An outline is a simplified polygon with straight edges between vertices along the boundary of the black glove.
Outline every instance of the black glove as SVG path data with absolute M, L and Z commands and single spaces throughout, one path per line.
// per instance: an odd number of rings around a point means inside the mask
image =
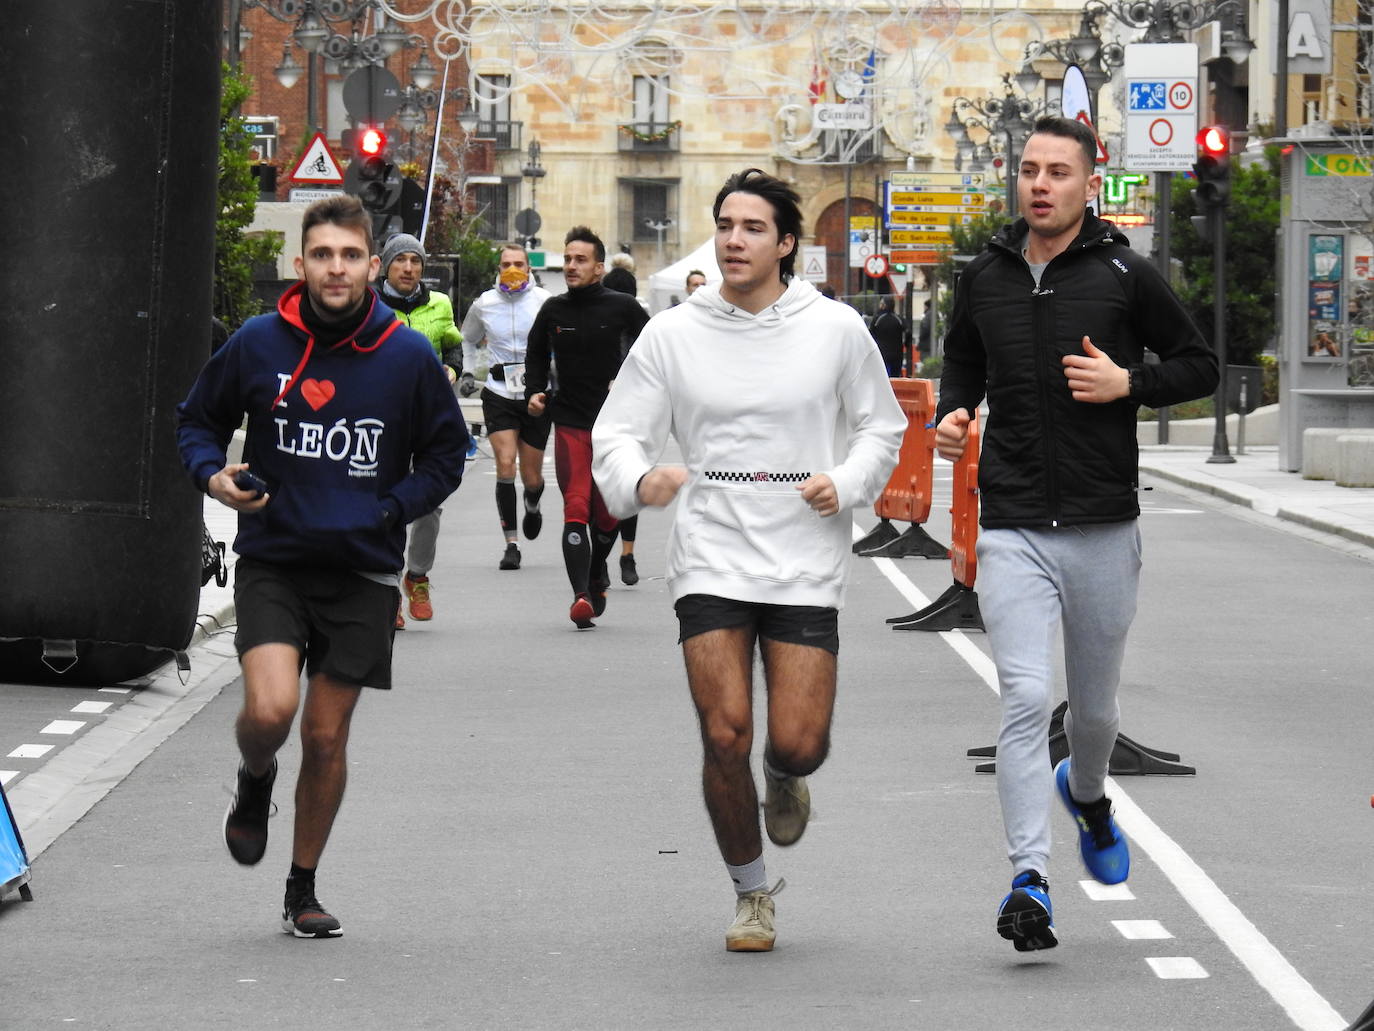
M 478 388 L 474 376 L 470 373 L 463 373 L 459 379 L 459 393 L 461 397 L 467 398 L 478 392 Z

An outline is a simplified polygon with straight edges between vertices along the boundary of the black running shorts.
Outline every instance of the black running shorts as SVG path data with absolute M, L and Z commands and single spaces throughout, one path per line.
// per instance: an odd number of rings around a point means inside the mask
M 381 584 L 348 570 L 273 564 L 240 557 L 234 566 L 234 594 L 237 618 L 235 645 L 240 658 L 255 645 L 283 642 L 296 648 L 303 657 L 307 675 L 322 673 L 346 683 L 381 689 L 391 688 L 391 655 L 399 597 L 399 589 Z
M 537 417 L 530 414 L 525 400 L 513 400 L 494 393 L 485 387 L 480 395 L 483 407 L 483 413 L 488 435 L 493 432 L 505 430 L 518 430 L 520 440 L 529 446 L 538 450 L 545 450 L 550 432 L 551 422 L 547 408 L 543 415 Z
M 821 648 L 837 655 L 839 647 L 837 609 L 829 607 L 783 605 L 741 601 L 703 594 L 691 594 L 677 600 L 674 607 L 680 622 L 680 643 L 688 638 L 714 630 L 746 626 L 750 628 L 760 637 L 781 642 Z

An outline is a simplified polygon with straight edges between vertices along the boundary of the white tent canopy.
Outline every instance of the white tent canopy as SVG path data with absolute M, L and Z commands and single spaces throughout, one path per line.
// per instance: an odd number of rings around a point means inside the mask
M 649 307 L 652 314 L 671 306 L 674 295 L 680 301 L 686 299 L 686 289 L 685 285 L 687 274 L 694 269 L 704 272 L 708 283 L 720 282 L 723 278 L 716 263 L 714 236 L 690 253 L 666 267 L 649 275 Z

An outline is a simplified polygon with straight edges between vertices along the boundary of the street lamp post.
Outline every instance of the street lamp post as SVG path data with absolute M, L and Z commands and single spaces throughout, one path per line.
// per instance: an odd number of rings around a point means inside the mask
M 437 70 L 428 57 L 426 42 L 421 36 L 407 33 L 388 13 L 382 0 L 229 0 L 230 63 L 237 66 L 242 13 L 245 8 L 259 8 L 278 21 L 296 23 L 286 41 L 281 64 L 273 70 L 279 82 L 289 90 L 304 73 L 307 84 L 306 121 L 311 132 L 318 130 L 318 62 L 322 58 L 350 71 L 370 65 L 383 66 L 387 59 L 402 49 L 420 46 L 423 52 L 412 68 L 412 78 L 422 90 L 432 84 Z M 424 11 L 406 17 L 410 21 L 431 16 L 443 0 L 431 0 Z M 293 43 L 308 54 L 304 70 L 290 53 Z M 363 26 L 371 17 L 373 30 L 365 35 Z M 336 30 L 334 26 L 348 26 L 347 34 Z
M 532 139 L 528 147 L 527 162 L 522 169 L 522 176 L 530 180 L 531 197 L 530 210 L 537 215 L 537 182 L 547 174 L 540 161 L 541 153 L 541 146 L 537 139 Z M 526 239 L 527 248 L 533 249 L 535 241 L 533 234 L 537 230 L 537 226 Z
M 1017 216 L 1016 178 L 1020 150 L 1038 117 L 1046 113 L 1046 107 L 1023 95 L 1017 95 L 1010 74 L 1003 76 L 1004 95 L 986 97 L 975 100 L 960 96 L 954 100 L 950 121 L 944 126 L 956 143 L 956 170 L 967 161 L 976 170 L 992 157 L 994 140 L 1003 141 L 1006 176 L 1006 201 L 1008 217 L 1014 220 Z M 983 144 L 975 144 L 969 135 L 969 128 L 985 131 L 988 137 Z
M 663 268 L 663 252 L 664 232 L 675 224 L 673 218 L 665 218 L 658 220 L 646 217 L 643 221 L 644 226 L 657 234 L 657 268 Z

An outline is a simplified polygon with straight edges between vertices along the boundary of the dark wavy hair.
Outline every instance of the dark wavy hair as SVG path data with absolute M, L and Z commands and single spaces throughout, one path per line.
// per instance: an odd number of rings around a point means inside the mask
M 605 244 L 588 226 L 576 226 L 569 230 L 565 237 L 565 245 L 574 242 L 585 242 L 593 245 L 596 259 L 598 263 L 604 263 L 606 254 Z
M 722 205 L 729 195 L 738 192 L 752 193 L 767 200 L 774 211 L 774 220 L 779 239 L 791 234 L 794 241 L 791 251 L 780 259 L 779 268 L 781 279 L 785 282 L 793 276 L 796 256 L 802 237 L 802 220 L 799 194 L 784 182 L 756 168 L 750 168 L 729 177 L 715 198 L 713 209 L 713 219 L 718 220 Z
M 1078 143 L 1084 154 L 1089 174 L 1093 174 L 1098 152 L 1097 140 L 1092 130 L 1081 121 L 1060 116 L 1045 116 L 1035 122 L 1031 134 L 1045 134 L 1068 138 Z

